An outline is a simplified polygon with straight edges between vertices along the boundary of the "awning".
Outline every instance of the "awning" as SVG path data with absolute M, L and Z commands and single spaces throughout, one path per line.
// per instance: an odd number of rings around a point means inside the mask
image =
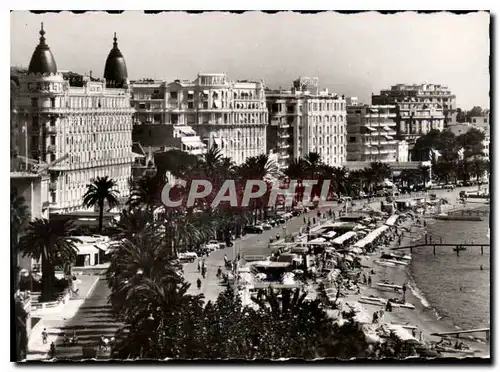
M 399 215 L 395 214 L 396 215 L 392 215 L 386 222 L 385 225 L 390 226 L 394 226 L 395 223 L 399 217 Z
M 312 239 L 314 240 L 309 241 L 310 244 L 314 244 L 318 243 L 320 244 L 325 242 L 325 239 L 320 237 L 321 238 Z
M 377 130 L 369 126 L 366 126 L 367 129 L 371 131 L 375 131 Z
M 209 94 L 209 90 L 203 90 L 204 95 L 205 94 Z
M 385 138 L 389 140 L 392 140 L 393 138 L 393 137 L 388 135 L 384 135 Z
M 189 92 L 188 90 L 188 94 L 194 94 L 194 91 L 190 90 Z
M 336 232 L 334 231 L 330 231 L 322 235 L 323 237 L 328 239 L 333 238 L 336 234 Z
M 342 244 L 349 239 L 356 236 L 357 234 L 353 231 L 349 231 L 333 240 L 332 243 L 335 244 L 340 245 Z
M 193 139 L 193 137 L 181 137 L 181 142 L 186 146 L 188 146 L 196 148 L 204 147 L 205 145 L 201 140 L 197 139 Z
M 145 155 L 140 154 L 133 152 L 131 152 L 132 157 L 135 158 L 145 158 Z
M 78 255 L 96 254 L 99 253 L 99 249 L 93 244 L 86 244 L 84 245 L 77 245 Z
M 384 130 L 388 131 L 392 131 L 393 129 L 387 126 L 382 127 L 384 128 Z
M 196 133 L 195 131 L 192 127 L 186 126 L 182 126 L 184 127 L 176 127 L 176 128 L 179 132 L 188 136 L 192 136 L 197 134 Z

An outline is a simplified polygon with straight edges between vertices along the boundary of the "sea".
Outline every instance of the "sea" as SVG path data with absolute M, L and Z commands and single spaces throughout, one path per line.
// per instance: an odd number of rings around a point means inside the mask
M 413 250 L 410 271 L 413 292 L 421 299 L 423 305 L 434 309 L 438 318 L 451 321 L 455 327 L 462 329 L 490 327 L 490 282 L 491 276 L 490 247 L 484 247 L 484 254 L 481 255 L 479 247 L 469 247 L 458 256 L 450 247 L 436 248 L 436 256 L 434 256 L 432 246 Z M 485 216 L 482 221 L 427 221 L 428 238 L 437 243 L 442 239 L 442 243 L 460 243 L 489 244 L 490 240 L 489 236 L 490 216 Z M 421 238 L 419 242 L 422 243 L 425 239 Z

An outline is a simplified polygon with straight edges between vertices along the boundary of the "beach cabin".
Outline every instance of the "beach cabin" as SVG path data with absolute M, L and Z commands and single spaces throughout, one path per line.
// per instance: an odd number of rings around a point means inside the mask
M 349 244 L 357 237 L 357 233 L 353 231 L 349 231 L 338 237 L 332 240 L 332 244 L 337 247 L 343 248 Z

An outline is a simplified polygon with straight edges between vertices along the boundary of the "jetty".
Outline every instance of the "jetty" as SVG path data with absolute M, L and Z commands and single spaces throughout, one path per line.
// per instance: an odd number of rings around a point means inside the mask
M 485 332 L 487 342 L 491 341 L 490 340 L 490 328 L 477 328 L 479 329 L 460 330 L 448 332 L 443 332 L 433 333 L 430 335 L 435 336 L 445 337 L 448 336 L 454 336 L 459 337 L 459 335 L 463 334 L 476 333 L 480 333 Z
M 434 255 L 436 255 L 436 248 L 439 247 L 439 248 L 452 247 L 455 252 L 459 257 L 459 252 L 465 250 L 461 248 L 472 247 L 480 248 L 481 255 L 485 254 L 484 253 L 484 247 L 490 247 L 490 244 L 486 244 L 452 243 L 427 243 L 429 244 L 422 243 L 424 244 L 419 244 L 408 246 L 394 247 L 389 250 L 396 250 L 409 249 L 413 253 L 413 249 L 424 248 L 428 248 L 432 247 Z

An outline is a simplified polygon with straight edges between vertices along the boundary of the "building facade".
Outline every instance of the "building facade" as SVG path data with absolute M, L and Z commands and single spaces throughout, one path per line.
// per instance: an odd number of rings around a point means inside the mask
M 456 122 L 456 108 L 455 95 L 445 86 L 434 84 L 399 84 L 391 87 L 389 90 L 382 90 L 378 95 L 372 95 L 372 104 L 377 105 L 396 105 L 397 109 L 398 137 L 412 143 L 418 138 L 433 129 L 442 130 L 447 126 Z
M 347 106 L 347 161 L 388 162 L 394 162 L 398 161 L 398 141 L 396 138 L 397 130 L 396 115 L 396 106 L 392 105 L 365 105 L 361 106 Z
M 276 153 L 278 157 L 278 166 L 282 168 L 286 167 L 290 160 L 305 156 L 310 152 L 317 152 L 324 163 L 333 166 L 340 166 L 346 159 L 346 103 L 344 98 L 338 95 L 319 90 L 317 78 L 301 77 L 294 81 L 291 90 L 269 90 L 265 92 L 269 110 L 269 118 L 267 151 Z
M 236 164 L 241 164 L 249 157 L 255 156 L 265 153 L 266 141 L 267 110 L 263 82 L 230 81 L 224 73 L 204 74 L 199 73 L 195 80 L 176 80 L 171 83 L 148 80 L 135 81 L 132 85 L 132 103 L 137 112 L 133 120 L 136 125 L 142 124 L 162 125 L 185 128 L 178 133 L 187 131 L 191 133 L 191 127 L 203 143 L 205 148 L 217 147 L 225 157 L 231 157 Z M 182 142 L 191 142 L 182 149 L 192 153 L 199 153 L 202 148 L 196 143 L 192 151 L 193 143 L 199 141 L 190 134 Z M 141 142 L 144 147 L 148 145 Z
M 45 40 L 42 24 L 40 42 L 33 54 L 26 74 L 19 75 L 19 87 L 16 98 L 17 104 L 17 128 L 11 133 L 21 137 L 14 141 L 18 143 L 19 153 L 41 164 L 46 164 L 50 175 L 49 190 L 49 202 L 51 212 L 64 213 L 82 209 L 82 200 L 87 185 L 98 176 L 108 176 L 116 181 L 121 197 L 126 197 L 129 191 L 128 180 L 131 175 L 131 166 L 133 162 L 132 145 L 132 116 L 134 111 L 130 106 L 130 93 L 127 83 L 127 73 L 124 59 L 118 48 L 116 36 L 105 66 L 104 80 L 99 80 L 92 77 L 58 71 L 54 58 Z

